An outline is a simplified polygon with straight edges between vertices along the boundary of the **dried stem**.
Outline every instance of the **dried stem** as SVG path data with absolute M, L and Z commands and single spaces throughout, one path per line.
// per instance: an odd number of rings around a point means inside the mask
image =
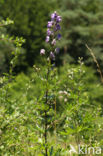
M 103 77 L 102 72 L 100 68 L 100 66 L 91 48 L 89 48 L 89 47 L 86 43 L 85 45 L 89 51 L 91 55 L 93 58 L 93 59 L 97 66 L 97 71 L 99 72 L 101 79 L 102 84 L 103 82 Z

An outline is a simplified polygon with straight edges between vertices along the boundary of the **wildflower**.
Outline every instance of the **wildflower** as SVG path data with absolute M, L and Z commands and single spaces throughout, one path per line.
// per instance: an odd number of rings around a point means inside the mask
M 41 55 L 45 55 L 45 49 L 41 49 L 40 52 Z
M 56 21 L 57 23 L 58 21 L 58 23 L 62 21 L 61 16 L 57 16 Z
M 66 99 L 65 97 L 64 102 L 67 102 L 67 98 Z
M 52 43 L 50 44 L 55 45 L 56 45 L 56 39 L 53 39 Z
M 68 94 L 67 91 L 62 92 L 66 95 Z
M 50 37 L 48 35 L 46 38 L 46 42 L 48 43 L 50 39 Z
M 48 30 L 47 28 L 47 34 L 49 37 L 52 33 L 49 28 Z
M 51 22 L 50 20 L 47 25 L 48 28 L 51 28 L 53 24 L 52 20 Z
M 55 13 L 51 14 L 51 20 L 54 20 L 55 18 Z
M 59 96 L 59 99 L 62 100 L 63 98 L 63 96 Z
M 56 30 L 60 30 L 61 28 L 59 24 L 56 25 Z
M 50 52 L 50 58 L 53 60 L 55 60 L 55 56 L 53 52 Z
M 51 20 L 55 20 L 57 17 L 57 12 L 55 10 L 55 12 L 51 14 Z
M 52 37 L 54 34 L 54 32 L 52 30 L 51 33 Z
M 59 91 L 59 94 L 62 94 L 63 92 L 64 91 Z
M 58 15 L 56 11 L 55 12 L 51 14 L 51 21 L 48 21 L 47 28 L 47 33 L 46 40 L 45 41 L 49 44 L 50 44 L 52 50 L 53 48 L 54 50 L 55 51 L 51 51 L 49 55 L 49 59 L 51 60 L 51 64 L 55 59 L 55 54 L 54 53 L 58 54 L 59 52 L 59 48 L 57 48 L 55 49 L 52 47 L 56 45 L 57 40 L 60 40 L 61 38 L 61 34 L 59 32 L 60 28 L 61 30 L 60 23 L 62 20 L 61 16 Z M 40 54 L 42 55 L 46 54 L 44 53 L 46 52 L 41 50 Z
M 58 40 L 62 39 L 61 38 L 61 34 L 58 34 L 57 37 Z
M 56 54 L 58 54 L 60 50 L 61 49 L 57 48 L 55 50 Z

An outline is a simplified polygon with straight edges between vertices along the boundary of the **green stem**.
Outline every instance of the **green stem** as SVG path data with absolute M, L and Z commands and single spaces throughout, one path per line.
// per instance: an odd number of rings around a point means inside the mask
M 47 152 L 48 154 L 47 142 L 48 144 L 47 135 L 47 124 L 48 126 L 47 121 L 47 110 L 45 108 L 45 135 L 44 133 L 45 141 L 45 156 L 48 156 Z M 48 64 L 48 69 L 46 78 L 47 82 L 46 93 L 46 101 L 45 103 L 47 106 L 48 102 L 48 85 L 49 71 L 49 66 Z

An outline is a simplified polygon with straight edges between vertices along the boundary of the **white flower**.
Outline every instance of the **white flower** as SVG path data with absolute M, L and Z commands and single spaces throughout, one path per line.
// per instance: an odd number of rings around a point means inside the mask
M 62 92 L 66 95 L 68 94 L 67 91 Z
M 63 98 L 63 96 L 59 96 L 59 99 L 62 100 Z
M 66 99 L 65 97 L 64 102 L 67 102 L 67 98 Z
M 45 55 L 45 49 L 41 49 L 40 52 L 41 55 Z
M 64 91 L 59 91 L 59 94 L 62 94 L 63 92 Z

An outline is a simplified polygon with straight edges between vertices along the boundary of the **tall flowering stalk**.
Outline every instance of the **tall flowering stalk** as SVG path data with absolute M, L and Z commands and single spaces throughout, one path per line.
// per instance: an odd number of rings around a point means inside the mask
M 49 58 L 51 61 L 54 60 L 55 60 L 55 54 L 58 54 L 59 52 L 59 48 L 57 47 L 56 46 L 57 41 L 61 39 L 61 34 L 59 33 L 61 29 L 60 23 L 62 20 L 61 16 L 58 15 L 56 11 L 55 12 L 51 14 L 51 21 L 48 21 L 47 28 L 47 34 L 45 42 L 49 44 L 50 45 Z M 41 49 L 40 53 L 41 55 L 45 55 L 45 49 Z
M 50 48 L 49 55 L 47 59 L 48 64 L 47 68 L 46 81 L 46 87 L 45 98 L 46 96 L 45 105 L 46 103 L 45 107 L 46 106 L 48 105 L 49 97 L 48 95 L 49 91 L 48 82 L 49 84 L 49 76 L 51 68 L 52 62 L 55 62 L 55 55 L 59 53 L 59 49 L 56 45 L 57 41 L 61 39 L 61 34 L 59 33 L 61 29 L 60 23 L 62 20 L 61 16 L 58 15 L 56 11 L 55 12 L 51 14 L 51 21 L 48 21 L 47 28 L 47 33 L 45 42 L 48 44 L 49 44 Z M 44 133 L 45 141 L 45 156 L 48 156 L 48 148 L 47 143 L 48 143 L 47 139 L 48 121 L 47 113 L 48 111 L 49 110 L 45 109 L 45 134 Z M 41 49 L 40 51 L 40 55 L 42 56 L 46 54 L 46 50 L 45 49 Z

